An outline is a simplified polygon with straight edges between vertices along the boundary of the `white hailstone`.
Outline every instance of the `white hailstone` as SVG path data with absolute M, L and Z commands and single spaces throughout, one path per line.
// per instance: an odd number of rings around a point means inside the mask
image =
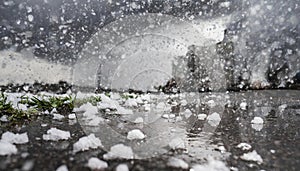
M 74 114 L 69 114 L 68 117 L 70 119 L 76 119 L 76 115 Z
M 141 117 L 136 118 L 133 122 L 133 123 L 139 124 L 137 123 L 143 123 L 144 121 L 145 120 Z
M 224 1 L 226 2 L 222 2 L 218 5 L 221 7 L 227 8 L 230 7 L 231 2 L 229 1 Z
M 133 114 L 133 111 L 131 109 L 127 109 L 118 105 L 117 106 L 116 110 L 117 108 L 117 114 L 123 115 L 132 114 Z
M 57 109 L 55 108 L 54 107 L 50 113 L 52 113 L 50 114 L 57 113 Z M 49 111 L 48 110 L 48 112 L 49 112 Z
M 254 151 L 247 153 L 243 154 L 240 158 L 243 160 L 248 161 L 253 161 L 258 163 L 259 164 L 263 163 L 263 160 L 259 154 L 254 150 Z
M 144 139 L 146 137 L 143 132 L 138 129 L 134 129 L 134 130 L 129 131 L 127 137 L 127 139 L 131 140 L 138 139 Z
M 97 113 L 98 111 L 97 107 L 93 106 L 92 104 L 88 102 L 88 103 L 82 105 L 78 108 L 74 108 L 74 112 L 84 112 L 88 111 L 92 113 Z
M 1 115 L 0 121 L 3 122 L 8 122 L 8 116 L 7 115 L 3 115 L 2 117 Z
M 68 169 L 66 165 L 62 165 L 55 170 L 57 171 L 68 171 Z
M 198 164 L 193 166 L 191 170 L 189 171 L 230 171 L 230 169 L 226 166 L 224 162 L 212 159 L 213 158 L 209 158 L 208 163 L 206 164 L 200 165 Z
M 53 119 L 57 120 L 61 120 L 65 118 L 63 115 L 59 114 L 53 114 Z
M 169 114 L 163 114 L 161 117 L 165 119 L 169 119 Z
M 183 106 L 187 105 L 187 100 L 184 99 L 180 101 L 181 105 Z
M 22 166 L 21 170 L 24 171 L 28 171 L 32 170 L 32 169 L 34 166 L 34 161 L 32 160 L 28 160 L 30 161 L 25 161 Z
M 28 109 L 26 105 L 22 104 L 18 104 L 18 109 L 22 110 L 23 111 L 27 111 Z
M 176 149 L 185 149 L 186 148 L 185 145 L 184 140 L 178 137 L 173 139 L 168 143 L 170 144 L 168 144 L 170 148 L 175 150 Z
M 250 122 L 253 124 L 263 124 L 264 122 L 262 118 L 260 117 L 254 117 L 254 119 Z
M 65 140 L 69 139 L 71 136 L 69 131 L 65 131 L 55 128 L 50 128 L 47 132 L 47 134 L 43 134 L 43 139 L 46 140 L 50 140 L 54 141 Z
M 119 144 L 115 145 L 111 147 L 109 152 L 103 155 L 104 159 L 118 159 L 116 158 L 125 159 L 132 159 L 134 158 L 134 154 L 131 147 L 127 146 L 126 146 L 123 144 Z
M 92 105 L 91 103 L 86 103 L 88 104 L 85 104 L 84 108 L 83 106 L 84 111 L 83 116 L 88 117 L 88 118 L 91 117 L 93 118 L 95 114 L 99 113 L 98 112 L 98 108 L 97 107 Z
M 105 121 L 104 120 L 102 117 L 98 116 L 95 115 L 94 118 L 89 121 L 88 121 L 87 125 L 92 126 L 97 126 Z
M 168 161 L 167 165 L 171 167 L 177 168 L 188 169 L 189 166 L 184 160 L 173 157 L 171 157 Z
M 166 109 L 167 107 L 167 106 L 164 102 L 160 102 L 156 105 L 156 109 L 160 111 L 162 111 Z
M 183 112 L 183 115 L 186 117 L 184 118 L 189 118 L 192 114 L 191 110 L 187 109 Z
M 206 114 L 198 114 L 198 116 L 197 116 L 199 120 L 204 120 L 208 117 L 207 116 Z
M 243 150 L 249 150 L 253 147 L 249 144 L 245 143 L 241 143 L 237 145 L 237 148 L 239 148 Z
M 226 152 L 226 148 L 223 146 L 218 146 L 217 148 L 221 153 L 225 153 Z
M 251 122 L 251 127 L 257 131 L 261 131 L 263 128 L 263 124 L 264 122 L 262 118 L 260 117 L 254 117 L 254 118 Z
M 175 119 L 176 122 L 179 122 L 183 120 L 184 119 L 180 116 L 176 116 Z
M 219 114 L 215 112 L 213 113 L 210 115 L 209 114 L 207 118 L 209 125 L 210 123 L 210 125 L 215 127 L 215 126 L 219 125 L 219 124 L 221 120 L 221 118 Z
M 169 114 L 169 118 L 172 119 L 176 117 L 176 115 L 174 114 Z
M 146 111 L 150 111 L 151 109 L 151 105 L 149 104 L 144 104 L 144 110 Z
M 74 142 L 73 149 L 73 150 L 75 153 L 81 151 L 85 151 L 91 148 L 91 149 L 95 149 L 99 147 L 103 147 L 103 146 L 100 139 L 94 136 L 96 135 L 93 134 L 88 135 L 90 136 L 85 136 L 80 138 L 75 144 Z
M 241 104 L 240 102 L 240 107 L 242 110 L 246 110 L 247 108 L 247 103 L 246 102 L 242 102 Z
M 128 107 L 137 107 L 138 105 L 138 104 L 135 99 L 128 98 L 130 99 L 127 99 L 124 105 Z
M 120 164 L 116 167 L 116 171 L 129 171 L 129 169 L 127 165 L 125 164 Z
M 88 162 L 87 166 L 91 169 L 93 170 L 97 170 L 106 169 L 108 166 L 107 162 L 106 162 L 95 157 L 93 157 L 89 159 Z
M 287 108 L 287 104 L 283 104 L 278 107 L 280 113 L 281 111 L 281 113 Z
M 24 144 L 29 142 L 28 136 L 27 133 L 18 134 L 18 133 L 15 134 L 11 132 L 7 131 L 8 132 L 3 133 L 1 139 L 1 141 L 7 142 L 13 144 Z
M 207 105 L 211 108 L 216 106 L 216 104 L 214 100 L 209 100 L 207 103 Z
M 18 150 L 17 150 L 16 146 L 8 142 L 0 141 L 0 156 L 2 156 L 16 154 Z
M 141 94 L 141 99 L 145 101 L 150 102 L 151 100 L 151 96 L 148 94 L 143 94 L 142 96 Z
M 143 104 L 144 103 L 141 97 L 137 97 L 135 101 L 139 104 Z
M 26 17 L 28 17 L 28 21 L 31 22 L 34 20 L 34 19 L 33 15 L 30 14 Z
M 251 124 L 251 126 L 254 130 L 259 131 L 261 131 L 263 128 L 263 124 Z

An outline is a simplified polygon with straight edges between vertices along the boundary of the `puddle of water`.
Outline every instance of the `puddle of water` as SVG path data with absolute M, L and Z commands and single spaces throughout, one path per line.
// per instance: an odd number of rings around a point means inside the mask
M 292 99 L 298 97 L 290 91 L 280 93 L 280 91 L 258 91 L 256 92 L 234 93 L 184 93 L 173 95 L 151 95 L 152 99 L 148 101 L 150 109 L 145 111 L 143 104 L 132 108 L 133 114 L 125 115 L 109 114 L 102 111 L 97 115 L 106 119 L 105 121 L 96 126 L 88 126 L 84 119 L 83 115 L 77 114 L 79 122 L 86 134 L 94 133 L 101 139 L 104 146 L 107 151 L 114 145 L 122 143 L 132 148 L 136 159 L 141 159 L 150 158 L 168 153 L 171 149 L 170 144 L 176 138 L 178 142 L 178 148 L 183 142 L 184 146 L 184 152 L 179 155 L 189 162 L 202 161 L 206 159 L 210 156 L 223 160 L 230 156 L 230 152 L 226 152 L 226 148 L 222 149 L 224 145 L 228 147 L 232 137 L 235 142 L 251 142 L 253 137 L 256 141 L 260 137 L 265 137 L 270 130 L 274 129 L 274 120 L 281 125 L 284 121 L 285 116 L 281 114 L 284 110 L 282 105 L 288 103 L 288 106 L 299 102 Z M 140 129 L 147 137 L 142 140 L 128 140 L 127 133 L 134 129 Z M 229 138 L 222 138 L 221 145 L 215 142 L 225 129 L 234 125 L 236 129 L 229 134 L 239 133 Z M 264 122 L 260 124 L 250 124 L 254 117 L 260 117 Z M 144 123 L 135 123 L 136 118 L 143 118 Z M 199 114 L 205 114 L 208 116 L 204 119 L 198 119 Z M 245 103 L 246 107 L 241 108 L 240 103 Z M 296 91 L 295 94 L 300 93 Z
M 149 95 L 150 110 L 145 111 L 144 107 L 132 107 L 133 115 L 122 115 L 108 114 L 101 112 L 95 115 L 99 117 L 107 118 L 107 121 L 95 126 L 88 125 L 82 113 L 77 113 L 78 122 L 70 124 L 67 118 L 59 121 L 53 120 L 51 115 L 45 115 L 27 125 L 9 130 L 13 132 L 28 132 L 29 143 L 24 145 L 18 145 L 19 153 L 10 157 L 0 156 L 0 167 L 4 170 L 12 170 L 19 167 L 21 162 L 25 164 L 27 160 L 39 161 L 34 164 L 34 169 L 44 168 L 50 163 L 48 169 L 55 170 L 57 165 L 61 165 L 61 161 L 69 161 L 68 165 L 71 170 L 83 167 L 91 156 L 101 156 L 113 145 L 122 143 L 132 147 L 136 159 L 145 159 L 133 161 L 141 165 L 129 164 L 133 170 L 139 170 L 140 166 L 146 170 L 150 168 L 165 168 L 165 159 L 169 157 L 177 157 L 185 160 L 191 168 L 194 164 L 205 163 L 211 157 L 220 160 L 226 160 L 228 168 L 232 166 L 241 170 L 257 169 L 271 170 L 275 168 L 281 170 L 294 170 L 299 163 L 298 157 L 299 151 L 299 112 L 300 106 L 299 91 L 260 91 L 233 93 L 189 93 L 173 95 Z M 73 145 L 81 137 L 94 132 L 102 141 L 106 151 L 99 149 L 73 154 Z M 43 141 L 41 138 L 51 126 L 71 132 L 71 140 L 54 142 Z M 244 161 L 240 157 L 244 154 L 255 150 L 263 160 L 262 165 L 252 161 Z M 130 141 L 127 137 L 128 130 L 139 129 L 147 136 L 144 140 Z M 260 117 L 263 121 L 261 129 L 253 129 L 250 122 L 256 117 Z M 253 147 L 248 151 L 243 151 L 236 147 L 239 143 L 247 143 Z M 172 150 L 169 146 L 170 142 L 181 147 L 182 141 L 185 146 L 184 150 Z M 121 160 L 112 160 L 109 168 L 113 171 L 115 164 L 119 164 Z M 215 118 L 217 125 L 213 127 L 208 121 L 210 117 Z M 134 124 L 136 117 L 143 117 L 144 123 Z M 206 120 L 199 120 L 196 114 L 207 114 Z M 181 116 L 182 120 L 174 120 L 174 116 Z M 167 104 L 172 104 L 177 107 L 170 108 Z M 246 107 L 241 106 L 241 102 L 246 103 Z M 169 118 L 161 116 L 168 113 Z M 0 132 L 2 133 L 8 128 L 3 128 Z M 47 160 L 40 161 L 41 156 Z M 220 121 L 215 113 L 219 113 Z M 186 112 L 188 108 L 192 112 Z M 30 154 L 23 158 L 26 153 Z M 172 142 L 176 137 L 177 141 Z
M 200 153 L 200 151 L 211 151 L 217 147 L 210 145 L 210 137 L 214 134 L 215 130 L 219 124 L 222 116 L 228 95 L 224 94 L 216 94 L 209 96 L 197 93 L 187 93 L 171 97 L 172 95 L 168 96 L 152 95 L 153 100 L 146 102 L 150 104 L 150 110 L 146 111 L 143 108 L 143 104 L 131 109 L 134 114 L 125 115 L 111 114 L 113 113 L 102 111 L 97 115 L 105 119 L 105 121 L 94 127 L 88 125 L 89 120 L 86 120 L 82 114 L 77 114 L 80 123 L 84 131 L 88 134 L 93 133 L 101 139 L 106 151 L 115 144 L 122 143 L 132 148 L 138 159 L 149 158 L 168 152 L 171 148 L 169 143 L 175 139 L 182 141 L 184 144 L 184 149 L 190 152 L 189 154 L 193 156 L 193 160 L 203 158 L 203 154 L 210 155 L 207 153 Z M 146 135 L 146 139 L 132 141 L 127 138 L 127 133 L 134 129 L 139 129 Z M 199 120 L 197 115 L 205 112 L 208 116 L 206 120 Z M 143 118 L 143 123 L 134 123 L 137 118 Z M 185 104 L 181 105 L 183 98 Z M 190 110 L 189 114 L 185 113 Z

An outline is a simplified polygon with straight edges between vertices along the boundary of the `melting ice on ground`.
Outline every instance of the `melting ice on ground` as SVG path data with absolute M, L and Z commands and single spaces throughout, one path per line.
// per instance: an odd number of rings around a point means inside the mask
M 117 144 L 111 147 L 109 152 L 108 153 L 103 155 L 104 159 L 115 159 L 119 158 L 124 159 L 132 159 L 134 158 L 134 154 L 131 147 L 127 146 L 126 146 L 123 144 Z
M 8 132 L 3 133 L 0 142 L 0 155 L 4 156 L 5 155 L 9 155 L 16 154 L 18 150 L 17 151 L 17 147 L 13 144 L 24 144 L 29 142 L 29 140 L 27 134 L 27 133 L 18 134 L 18 133 L 15 134 L 11 132 L 7 131 Z
M 95 149 L 99 147 L 103 147 L 103 146 L 100 139 L 94 136 L 96 135 L 92 134 L 88 135 L 90 136 L 81 137 L 73 146 L 73 151 L 76 153 L 80 151 L 85 151 L 91 148 L 91 149 Z
M 44 140 L 50 140 L 54 141 L 65 140 L 69 139 L 71 136 L 69 131 L 65 131 L 55 128 L 50 128 L 47 132 L 47 134 L 44 134 L 43 137 Z
M 107 162 L 106 162 L 95 157 L 93 157 L 89 159 L 88 162 L 87 166 L 91 169 L 94 170 L 99 170 L 106 169 L 108 166 Z
M 259 164 L 263 163 L 263 160 L 259 154 L 254 150 L 254 151 L 247 153 L 243 154 L 240 158 L 243 160 L 248 161 L 253 161 L 258 163 Z
M 187 163 L 183 160 L 178 158 L 172 157 L 171 157 L 168 161 L 167 165 L 172 167 L 177 168 L 188 169 L 189 166 L 188 163 Z

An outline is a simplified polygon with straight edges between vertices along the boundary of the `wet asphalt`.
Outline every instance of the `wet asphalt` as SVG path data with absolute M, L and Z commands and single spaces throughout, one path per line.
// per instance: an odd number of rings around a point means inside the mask
M 228 97 L 223 104 L 220 122 L 212 134 L 207 142 L 209 146 L 213 145 L 217 146 L 221 145 L 225 147 L 226 155 L 223 155 L 222 159 L 227 164 L 228 168 L 242 170 L 283 170 L 296 171 L 300 166 L 300 128 L 299 124 L 300 120 L 300 91 L 294 90 L 263 90 L 261 91 L 233 92 L 225 95 Z M 67 165 L 69 170 L 90 170 L 86 165 L 89 158 L 95 156 L 103 159 L 102 155 L 107 152 L 101 149 L 91 150 L 74 154 L 72 149 L 75 142 L 87 133 L 82 127 L 79 121 L 70 120 L 66 117 L 65 119 L 59 121 L 53 119 L 51 115 L 42 115 L 32 120 L 20 125 L 11 125 L 7 123 L 1 123 L 0 134 L 6 131 L 19 132 L 28 132 L 29 143 L 22 145 L 17 145 L 18 151 L 17 155 L 7 156 L 0 156 L 0 170 L 34 170 L 38 171 L 47 170 L 55 170 L 63 164 Z M 206 157 L 198 158 L 193 158 L 193 150 L 183 151 L 169 150 L 168 152 L 150 158 L 137 160 L 126 160 L 120 159 L 107 161 L 109 166 L 107 170 L 114 170 L 117 165 L 122 163 L 126 163 L 131 171 L 153 170 L 181 170 L 166 165 L 168 158 L 174 156 L 183 156 L 190 165 L 205 163 L 208 156 L 215 157 L 224 153 L 217 148 L 211 149 L 212 153 L 202 152 L 207 153 Z M 70 131 L 71 135 L 71 139 L 57 142 L 43 140 L 42 135 L 52 127 Z M 252 150 L 256 150 L 263 160 L 261 164 L 251 161 L 245 161 L 240 158 L 241 155 Z M 186 128 L 190 135 L 196 136 L 201 133 L 193 130 L 205 130 L 203 129 L 194 129 L 204 125 L 196 121 L 190 123 Z M 254 127 L 250 121 L 256 116 L 260 117 L 265 121 L 261 128 Z M 253 148 L 248 151 L 243 151 L 235 146 L 243 142 L 250 144 Z M 207 96 L 216 97 L 221 94 L 226 93 L 201 93 L 198 99 L 203 99 Z M 247 105 L 246 109 L 241 109 L 240 104 L 245 101 Z M 207 110 L 214 110 L 213 106 Z M 199 150 L 194 153 L 202 153 Z

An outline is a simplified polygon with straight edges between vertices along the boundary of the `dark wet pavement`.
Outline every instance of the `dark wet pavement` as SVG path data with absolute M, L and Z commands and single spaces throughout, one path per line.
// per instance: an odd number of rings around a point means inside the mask
M 269 90 L 267 91 L 260 91 L 232 93 L 218 93 L 208 94 L 204 93 L 197 95 L 200 100 L 194 103 L 203 104 L 206 99 L 214 99 L 217 105 L 206 108 L 201 112 L 209 112 L 218 111 L 222 119 L 214 129 L 197 120 L 193 120 L 186 125 L 186 131 L 189 133 L 187 139 L 190 144 L 188 151 L 172 150 L 154 157 L 138 160 L 126 160 L 120 159 L 107 161 L 109 166 L 108 170 L 114 170 L 117 165 L 122 163 L 126 163 L 131 171 L 149 170 L 182 170 L 166 166 L 169 157 L 174 156 L 181 158 L 188 162 L 190 167 L 196 164 L 204 164 L 209 156 L 217 158 L 219 160 L 224 160 L 228 168 L 242 170 L 297 170 L 300 165 L 300 128 L 299 124 L 300 118 L 300 91 L 292 90 Z M 54 120 L 48 115 L 43 115 L 38 118 L 20 127 L 12 127 L 5 124 L 1 125 L 0 134 L 6 131 L 19 132 L 28 132 L 29 143 L 22 145 L 17 145 L 18 150 L 18 154 L 10 156 L 0 156 L 0 170 L 26 170 L 26 166 L 31 170 L 55 170 L 61 165 L 66 164 L 70 170 L 89 170 L 86 166 L 87 162 L 90 157 L 96 156 L 102 159 L 105 151 L 100 149 L 81 152 L 73 154 L 73 144 L 81 137 L 85 135 L 86 131 L 81 125 L 79 121 L 73 121 L 66 118 L 60 121 Z M 55 142 L 42 140 L 42 136 L 51 127 L 71 131 L 71 139 L 64 141 Z M 251 161 L 242 160 L 240 156 L 254 150 L 262 157 L 263 161 L 261 164 Z M 261 117 L 265 122 L 261 125 L 252 125 L 251 120 L 255 117 Z M 241 143 L 247 143 L 253 147 L 249 150 L 243 151 L 236 146 Z M 203 139 L 208 139 L 203 146 L 198 144 Z M 246 108 L 242 110 L 241 103 L 247 104 Z M 225 151 L 220 150 L 219 146 L 225 146 Z M 206 136 L 205 131 L 209 132 L 209 136 Z M 198 107 L 199 111 L 204 108 Z M 196 147 L 198 145 L 204 148 Z
M 220 136 L 226 147 L 232 154 L 227 162 L 236 167 L 237 165 L 240 170 L 257 170 L 261 169 L 270 170 L 296 170 L 300 165 L 300 160 L 299 135 L 300 129 L 299 122 L 300 116 L 299 91 L 259 91 L 257 92 L 245 94 L 251 106 L 244 112 L 238 110 L 235 112 L 230 108 L 227 113 L 230 117 L 223 118 L 219 128 L 222 135 Z M 251 163 L 244 162 L 234 159 L 242 153 L 235 148 L 234 148 L 238 142 L 249 142 L 258 152 L 265 161 L 260 165 L 255 165 L 250 169 Z M 258 131 L 251 128 L 250 120 L 251 116 L 255 116 L 259 115 L 264 118 L 265 122 L 262 130 Z M 242 121 L 236 121 L 236 117 L 240 117 Z M 286 108 L 282 109 L 282 108 L 286 103 Z

